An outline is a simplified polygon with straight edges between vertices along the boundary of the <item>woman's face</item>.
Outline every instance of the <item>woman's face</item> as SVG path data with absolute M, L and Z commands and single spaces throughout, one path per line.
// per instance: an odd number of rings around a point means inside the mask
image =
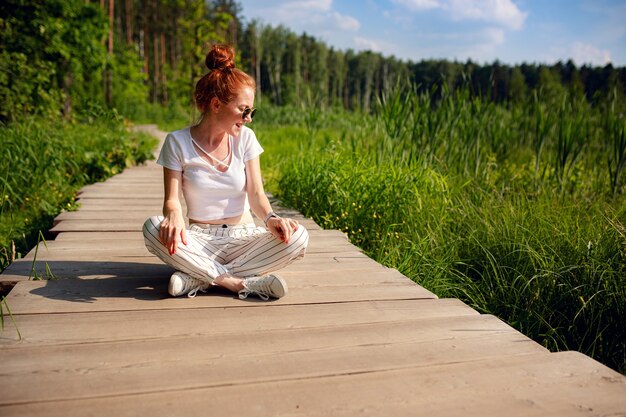
M 245 87 L 229 102 L 220 107 L 220 118 L 223 122 L 223 125 L 228 134 L 237 137 L 241 131 L 243 125 L 252 120 L 248 115 L 244 120 L 242 117 L 243 112 L 248 108 L 253 108 L 255 95 L 253 89 L 249 87 Z

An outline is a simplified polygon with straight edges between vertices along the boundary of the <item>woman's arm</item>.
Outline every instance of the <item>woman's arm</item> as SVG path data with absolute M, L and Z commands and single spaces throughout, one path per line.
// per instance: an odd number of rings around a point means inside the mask
M 264 191 L 262 180 L 259 157 L 246 161 L 246 190 L 251 209 L 256 216 L 260 219 L 265 219 L 272 211 L 270 203 Z M 288 218 L 272 217 L 267 220 L 266 227 L 273 235 L 287 243 L 288 243 L 293 232 L 298 228 L 298 221 Z
M 161 224 L 159 237 L 162 242 L 169 251 L 170 255 L 175 253 L 179 243 L 187 244 L 186 229 L 180 201 L 179 194 L 182 182 L 182 172 L 172 170 L 164 167 L 164 189 L 165 193 L 164 197 L 163 214 L 165 218 Z

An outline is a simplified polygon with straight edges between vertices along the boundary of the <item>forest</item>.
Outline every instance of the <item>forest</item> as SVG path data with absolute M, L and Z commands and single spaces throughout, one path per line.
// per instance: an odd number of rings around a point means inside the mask
M 0 138 L 2 149 L 0 164 L 0 256 L 2 270 L 41 239 L 59 211 L 76 209 L 75 192 L 84 184 L 100 180 L 149 158 L 155 142 L 128 129 L 131 124 L 156 123 L 166 131 L 197 121 L 191 97 L 195 82 L 207 71 L 203 61 L 211 43 L 229 43 L 235 47 L 237 64 L 257 80 L 255 131 L 266 149 L 262 162 L 268 190 L 324 227 L 339 229 L 372 258 L 399 271 L 441 297 L 457 297 L 480 312 L 495 315 L 552 350 L 576 349 L 626 373 L 626 187 L 626 67 L 576 66 L 572 61 L 515 65 L 437 60 L 404 61 L 373 51 L 337 50 L 309 35 L 245 18 L 245 11 L 235 0 L 47 0 L 8 0 L 0 3 Z
M 126 117 L 139 118 L 148 115 L 147 103 L 188 111 L 192 109 L 191 92 L 195 81 L 206 72 L 203 61 L 209 46 L 214 43 L 230 43 L 238 53 L 239 65 L 258 81 L 257 101 L 277 105 L 298 104 L 308 91 L 315 91 L 316 99 L 326 106 L 369 112 L 378 96 L 392 87 L 397 80 L 406 80 L 420 91 L 450 91 L 466 86 L 472 94 L 500 103 L 523 101 L 538 88 L 553 96 L 567 91 L 596 103 L 614 89 L 623 97 L 626 80 L 626 68 L 577 66 L 571 61 L 549 65 L 533 63 L 510 66 L 496 62 L 485 64 L 439 60 L 405 61 L 370 51 L 337 50 L 305 33 L 298 34 L 282 26 L 273 27 L 258 21 L 246 21 L 241 6 L 234 0 L 205 1 L 199 0 L 161 0 L 45 1 L 7 0 L 0 5 L 2 36 L 0 47 L 2 74 L 0 81 L 0 121 L 12 121 L 31 114 L 71 116 L 74 110 L 96 106 L 116 110 Z

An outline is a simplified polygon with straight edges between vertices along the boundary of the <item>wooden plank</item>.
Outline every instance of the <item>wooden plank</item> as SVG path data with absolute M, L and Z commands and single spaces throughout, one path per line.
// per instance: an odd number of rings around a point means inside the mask
M 103 211 L 111 213 L 111 218 L 115 218 L 115 213 L 128 211 L 129 210 L 149 210 L 152 214 L 150 215 L 159 215 L 162 211 L 162 203 L 155 200 L 147 202 L 143 201 L 137 201 L 131 200 L 121 203 L 117 201 L 112 204 L 100 204 L 95 200 L 86 200 L 82 201 L 77 201 L 79 210 L 83 212 L 88 211 Z
M 124 232 L 99 232 L 95 233 L 81 232 L 67 232 L 59 233 L 53 241 L 78 240 L 94 239 L 92 240 L 97 241 L 108 239 L 118 240 L 137 239 L 143 240 L 142 231 L 136 230 L 138 231 Z M 339 231 L 330 229 L 326 230 L 322 229 L 313 230 L 309 229 L 310 243 L 318 237 L 325 237 L 334 236 L 346 239 L 346 235 Z
M 111 279 L 124 278 L 140 280 L 148 280 L 153 279 L 166 280 L 174 272 L 173 268 L 162 263 L 154 256 L 118 258 L 115 262 L 89 259 L 65 260 L 39 260 L 35 262 L 35 268 L 36 275 L 45 279 Z M 351 276 L 355 275 L 355 280 L 370 281 L 369 277 L 376 277 L 378 273 L 384 273 L 390 269 L 385 267 L 372 260 L 366 260 L 362 262 L 357 258 L 345 258 L 338 261 L 329 261 L 325 259 L 319 262 L 309 262 L 314 254 L 309 254 L 307 258 L 279 271 L 284 277 L 299 276 L 307 276 L 311 282 L 321 279 L 323 283 L 326 278 L 335 280 L 339 282 L 352 282 Z M 0 276 L 0 281 L 9 281 L 14 282 L 28 280 L 35 277 L 32 271 L 32 260 L 16 260 Z M 49 277 L 48 270 L 54 275 Z
M 101 238 L 96 234 L 85 234 L 83 239 L 74 239 L 58 238 L 39 244 L 39 252 L 51 252 L 72 251 L 85 252 L 92 251 L 94 246 L 102 250 L 136 250 L 145 246 L 143 237 L 140 233 L 136 233 L 132 236 L 124 238 L 112 239 L 114 238 Z M 352 251 L 361 251 L 358 247 L 348 242 L 346 237 L 326 236 L 309 239 L 309 244 L 307 248 L 307 253 L 326 253 Z
M 131 177 L 123 178 L 118 178 L 112 177 L 104 182 L 100 182 L 87 185 L 81 188 L 79 192 L 82 193 L 86 191 L 118 190 L 133 189 L 138 189 L 159 191 L 163 192 L 163 183 L 162 178 L 158 177 L 154 179 L 150 178 L 143 179 Z
M 54 242 L 77 241 L 81 242 L 86 241 L 101 242 L 105 240 L 120 241 L 128 241 L 135 240 L 139 242 L 143 241 L 143 236 L 141 231 L 137 230 L 138 231 L 126 232 L 99 232 L 95 233 L 85 232 L 63 232 L 56 235 L 53 240 Z
M 100 239 L 95 235 L 86 233 L 84 239 L 58 239 L 41 242 L 26 255 L 23 259 L 33 259 L 37 253 L 36 259 L 43 260 L 44 255 L 51 259 L 63 256 L 75 257 L 90 256 L 114 256 L 127 257 L 152 256 L 146 249 L 143 236 L 137 232 L 132 238 L 120 239 Z M 312 258 L 316 259 L 325 257 L 330 260 L 336 256 L 346 256 L 367 257 L 360 249 L 341 238 L 333 237 L 323 237 L 309 240 L 305 258 Z
M 121 207 L 110 210 L 100 207 L 94 210 L 85 210 L 81 216 L 72 218 L 55 219 L 53 228 L 51 230 L 54 234 L 67 233 L 92 233 L 95 234 L 106 233 L 140 232 L 144 222 L 148 218 L 156 214 L 156 210 L 152 210 L 146 209 L 143 216 L 134 216 L 128 213 Z M 311 220 L 295 219 L 309 231 L 322 230 L 321 227 Z M 255 219 L 255 224 L 262 227 L 262 221 Z M 123 221 L 124 225 L 119 225 L 119 220 Z M 119 213 L 121 214 L 118 218 L 114 213 Z M 101 227 L 102 223 L 110 223 Z M 117 226 L 112 223 L 117 222 Z M 94 215 L 89 214 L 94 212 Z
M 35 263 L 35 269 L 40 277 L 46 277 L 47 272 L 46 265 L 57 279 L 112 279 L 117 277 L 146 282 L 151 282 L 155 279 L 159 282 L 167 282 L 174 269 L 164 264 L 154 256 L 150 255 L 142 258 L 131 258 L 134 262 L 105 262 L 94 260 L 70 260 L 56 261 L 52 260 L 48 261 L 40 260 Z M 403 283 L 411 280 L 394 269 L 382 267 L 372 269 L 359 263 L 347 262 L 344 268 L 337 268 L 328 263 L 328 271 L 313 272 L 306 269 L 302 270 L 284 269 L 278 272 L 294 286 L 308 287 L 313 286 L 346 285 L 380 285 L 394 282 Z M 2 276 L 14 281 L 22 281 L 35 276 L 31 273 L 32 261 L 26 260 L 19 260 L 10 265 Z
M 53 227 L 50 231 L 54 233 L 67 232 L 110 232 L 133 231 L 141 231 L 142 229 L 144 219 L 138 222 L 139 221 L 124 219 L 115 219 L 115 221 L 81 220 L 62 221 Z M 319 226 L 311 220 L 300 220 L 298 221 L 308 229 L 319 228 Z
M 394 300 L 353 302 L 329 304 L 276 305 L 272 303 L 250 307 L 243 304 L 227 308 L 222 307 L 188 308 L 182 303 L 180 309 L 156 310 L 134 310 L 122 311 L 16 315 L 15 320 L 23 339 L 18 342 L 15 327 L 7 322 L 4 332 L 0 334 L 1 349 L 14 349 L 17 353 L 25 346 L 34 345 L 85 344 L 109 341 L 125 341 L 151 339 L 165 339 L 173 337 L 187 337 L 203 334 L 213 335 L 258 333 L 263 334 L 268 331 L 284 329 L 310 329 L 360 325 L 370 323 L 384 323 L 390 326 L 394 323 L 419 319 L 424 320 L 446 317 L 477 316 L 477 312 L 457 299 L 425 299 L 421 300 Z M 237 320 L 237 325 L 233 326 L 233 320 Z
M 130 177 L 126 179 L 121 179 L 115 180 L 112 178 L 104 182 L 100 182 L 87 185 L 83 187 L 79 190 L 79 193 L 91 192 L 96 193 L 107 191 L 119 191 L 122 193 L 127 190 L 132 190 L 136 189 L 144 192 L 149 191 L 163 192 L 164 187 L 163 184 L 162 176 L 157 176 L 153 179 L 149 178 L 141 179 L 137 179 Z
M 66 261 L 84 260 L 98 262 L 115 262 L 121 259 L 145 262 L 144 260 L 136 260 L 136 258 L 148 257 L 156 259 L 143 245 L 136 245 L 132 247 L 112 249 L 107 250 L 103 249 L 97 249 L 98 245 L 92 245 L 80 249 L 59 250 L 49 245 L 47 250 L 44 246 L 40 247 L 36 254 L 36 259 L 41 262 L 46 261 Z M 332 252 L 308 252 L 303 260 L 297 262 L 352 262 L 372 259 L 357 249 L 351 249 L 343 246 L 343 250 Z M 22 259 L 32 261 L 35 257 L 36 251 L 32 250 Z
M 128 167 L 121 173 L 115 176 L 130 176 L 134 177 L 141 176 L 148 176 L 154 173 L 162 172 L 163 168 L 154 161 L 147 161 L 140 165 L 135 165 Z
M 564 352 L 555 354 L 520 355 L 462 363 L 410 368 L 405 369 L 259 383 L 246 385 L 217 386 L 198 389 L 181 389 L 143 394 L 48 402 L 29 402 L 0 408 L 0 414 L 7 415 L 53 416 L 82 415 L 87 409 L 91 415 L 116 416 L 139 415 L 161 416 L 172 415 L 210 415 L 214 417 L 239 415 L 245 407 L 245 415 L 264 416 L 289 415 L 310 416 L 351 416 L 355 415 L 378 416 L 481 416 L 541 417 L 558 416 L 623 415 L 626 408 L 624 377 L 577 352 Z M 270 375 L 276 369 L 266 369 Z M 207 379 L 207 385 L 217 382 Z
M 145 247 L 143 237 L 137 234 L 136 238 L 123 240 L 105 239 L 95 239 L 91 236 L 87 236 L 85 240 L 60 240 L 58 239 L 40 243 L 37 251 L 34 247 L 23 259 L 33 259 L 37 252 L 37 258 L 41 260 L 40 255 L 49 254 L 55 257 L 66 256 L 66 260 L 72 260 L 78 257 L 93 255 L 100 256 L 117 256 L 121 257 L 130 256 L 152 256 Z M 360 252 L 359 248 L 339 238 L 331 237 L 329 238 L 319 238 L 310 240 L 307 250 L 307 256 L 324 253 L 332 255 L 333 254 L 348 252 Z
M 123 177 L 135 178 L 144 176 L 146 177 L 161 174 L 162 176 L 163 167 L 159 165 L 154 161 L 147 161 L 140 165 L 135 165 L 128 167 L 122 172 L 114 176 L 107 179 L 106 182 L 114 178 L 125 178 Z
M 80 196 L 75 200 L 82 205 L 97 204 L 103 207 L 114 207 L 120 204 L 142 204 L 148 206 L 156 205 L 161 208 L 163 207 L 163 196 L 154 195 L 152 196 L 141 196 L 140 198 L 136 198 L 131 195 L 126 195 L 114 193 L 110 195 L 94 196 Z
M 54 260 L 59 261 L 65 260 L 69 261 L 82 260 L 102 261 L 109 260 L 112 262 L 119 261 L 120 258 L 129 257 L 149 257 L 153 256 L 145 247 L 139 244 L 129 245 L 120 245 L 117 247 L 101 245 L 97 245 L 98 249 L 94 245 L 86 246 L 87 242 L 83 242 L 82 247 L 68 247 L 60 248 L 53 245 L 54 242 L 47 242 L 48 250 L 42 243 L 36 253 L 36 259 L 40 261 Z M 22 259 L 32 261 L 35 257 L 35 251 L 33 249 Z M 113 240 L 109 242 L 115 243 Z
M 107 186 L 109 184 L 136 184 L 163 185 L 162 178 L 162 169 L 150 170 L 150 175 L 138 175 L 122 173 L 109 178 L 104 181 L 87 185 L 82 188 L 95 188 Z
M 113 212 L 111 213 L 134 211 L 141 211 L 150 213 L 146 218 L 150 215 L 157 215 L 161 213 L 162 207 L 162 199 L 154 198 L 142 198 L 140 201 L 133 197 L 125 198 L 124 202 L 119 199 L 85 198 L 79 198 L 77 202 L 80 208 L 78 212 Z M 306 218 L 299 213 L 277 207 L 275 210 L 279 215 L 292 217 L 311 229 L 321 229 L 313 220 Z M 116 218 L 116 215 L 111 215 L 110 218 Z M 133 193 L 126 194 L 132 196 Z M 185 210 L 184 203 L 182 208 Z M 89 214 L 84 215 L 89 217 Z
M 122 199 L 133 199 L 150 200 L 157 199 L 163 202 L 163 190 L 161 186 L 158 191 L 138 186 L 132 186 L 134 187 L 108 187 L 100 189 L 90 189 L 82 191 L 79 195 L 79 200 L 88 199 L 110 199 L 116 201 Z M 120 190 L 115 189 L 120 188 Z
M 290 289 L 299 288 L 322 287 L 351 286 L 356 290 L 363 286 L 402 285 L 408 285 L 412 280 L 393 269 L 383 268 L 374 271 L 367 269 L 360 269 L 314 273 L 297 271 L 281 271 L 281 275 L 288 283 Z M 170 276 L 173 270 L 166 268 L 164 273 L 157 276 L 150 274 L 135 272 L 135 275 L 127 274 L 121 278 L 114 274 L 108 273 L 96 274 L 92 272 L 66 279 L 87 280 L 98 280 L 127 279 L 134 280 L 136 286 L 149 284 L 154 286 L 155 290 L 164 291 Z M 11 274 L 1 274 L 0 282 L 5 281 L 16 283 L 23 281 L 29 281 L 28 274 L 19 275 Z
M 49 240 L 44 244 L 43 242 L 39 244 L 38 253 L 48 252 L 53 254 L 58 253 L 68 253 L 73 251 L 76 253 L 89 253 L 95 250 L 96 247 L 103 251 L 108 251 L 113 254 L 116 251 L 123 251 L 122 254 L 127 254 L 141 250 L 145 247 L 143 236 L 138 233 L 131 237 L 118 239 L 104 238 L 100 239 L 96 234 L 85 234 L 85 239 L 75 239 L 57 238 L 54 240 Z M 336 237 L 321 237 L 309 240 L 309 245 L 307 249 L 307 254 L 317 253 L 361 252 L 359 248 L 342 238 Z M 30 251 L 34 256 L 35 248 Z
M 54 233 L 67 232 L 90 232 L 94 233 L 103 232 L 142 231 L 143 221 L 137 221 L 125 219 L 117 219 L 114 221 L 82 220 L 62 221 L 53 227 L 50 231 Z
M 78 195 L 76 200 L 81 206 L 98 205 L 105 207 L 109 206 L 113 207 L 123 202 L 130 204 L 156 205 L 162 208 L 163 196 L 156 195 L 136 197 L 131 194 L 124 195 L 120 193 L 115 197 L 109 197 L 103 196 L 91 197 L 84 195 Z
M 174 269 L 166 265 L 153 255 L 137 256 L 126 256 L 120 257 L 104 255 L 100 256 L 90 255 L 82 257 L 78 255 L 73 259 L 68 259 L 61 255 L 57 257 L 52 253 L 40 252 L 37 256 L 37 260 L 33 263 L 32 259 L 23 259 L 14 261 L 5 271 L 6 275 L 27 276 L 32 275 L 33 268 L 39 276 L 46 276 L 49 271 L 57 278 L 80 278 L 102 276 L 141 277 L 159 277 L 171 275 Z M 311 253 L 280 271 L 286 272 L 317 273 L 322 272 L 331 273 L 335 271 L 339 272 L 372 268 L 373 272 L 386 268 L 360 252 L 338 252 L 336 253 Z
M 126 221 L 131 220 L 141 224 L 149 217 L 159 214 L 151 207 L 133 207 L 122 210 L 122 206 L 112 211 L 100 205 L 95 205 L 93 210 L 83 210 L 68 212 L 64 212 L 58 215 L 55 219 L 55 224 L 65 221 L 83 220 L 81 221 L 98 220 L 114 221 L 122 219 Z M 295 218 L 305 224 L 310 225 L 312 221 L 302 218 Z M 257 220 L 257 224 L 262 225 L 262 222 Z M 317 225 L 313 228 L 319 229 Z
M 292 287 L 285 298 L 263 302 L 254 296 L 242 301 L 235 295 L 219 288 L 212 288 L 208 294 L 189 299 L 187 297 L 175 298 L 169 297 L 166 290 L 167 279 L 148 279 L 142 280 L 123 278 L 105 278 L 97 280 L 88 280 L 22 281 L 17 283 L 6 298 L 14 315 L 19 314 L 102 311 L 141 310 L 211 307 L 257 306 L 261 303 L 281 305 L 348 302 L 355 301 L 388 300 L 437 298 L 434 294 L 411 282 L 369 286 L 360 286 L 357 292 L 353 285 L 339 286 L 312 286 L 304 288 Z
M 205 334 L 188 337 L 108 343 L 22 348 L 18 356 L 8 351 L 0 351 L 4 388 L 0 392 L 0 405 L 7 404 L 49 401 L 201 388 L 213 385 L 231 385 L 257 383 L 379 371 L 437 364 L 462 362 L 506 355 L 549 353 L 545 349 L 492 316 L 463 316 L 439 319 L 300 330 L 281 330 L 223 335 Z M 233 326 L 237 326 L 238 320 L 233 320 Z
M 89 260 L 59 261 L 54 260 L 46 261 L 39 260 L 35 262 L 34 268 L 39 276 L 46 276 L 48 269 L 59 279 L 65 279 L 99 277 L 146 277 L 159 278 L 168 277 L 173 273 L 174 269 L 162 263 L 154 257 L 145 257 L 121 258 L 114 262 L 106 262 Z M 32 264 L 32 260 L 16 260 L 2 273 L 7 275 L 28 277 L 31 273 Z
M 70 212 L 63 212 L 55 217 L 56 222 L 64 221 L 83 220 L 102 220 L 115 221 L 119 219 L 127 220 L 131 219 L 135 221 L 143 223 L 148 217 L 155 215 L 152 208 L 135 208 L 133 209 L 128 209 L 115 214 L 115 215 L 108 211 L 103 210 L 99 211 L 82 211 L 82 210 Z
M 336 256 L 333 257 L 333 261 L 330 261 L 326 258 L 315 262 L 312 256 L 306 256 L 303 260 L 295 262 L 280 271 L 287 272 L 317 273 L 322 272 L 329 273 L 333 271 L 340 272 L 354 270 L 361 270 L 365 268 L 371 268 L 373 272 L 379 269 L 383 269 L 387 268 L 368 257 L 358 258 L 344 258 Z

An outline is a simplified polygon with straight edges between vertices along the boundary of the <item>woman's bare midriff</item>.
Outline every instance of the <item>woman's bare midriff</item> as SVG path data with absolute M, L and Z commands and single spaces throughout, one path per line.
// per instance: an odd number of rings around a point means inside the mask
M 254 221 L 252 216 L 250 212 L 246 211 L 241 215 L 222 219 L 210 220 L 198 221 L 200 220 L 189 219 L 189 223 L 211 224 L 218 225 L 226 224 L 229 225 L 233 225 L 253 223 Z

